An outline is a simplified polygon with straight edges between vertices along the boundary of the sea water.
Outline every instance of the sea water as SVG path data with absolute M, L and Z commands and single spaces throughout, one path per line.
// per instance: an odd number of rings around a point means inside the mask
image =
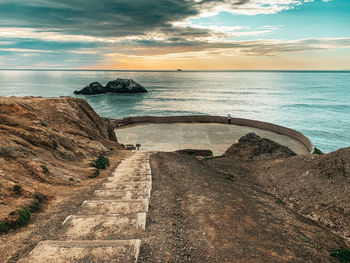
M 350 146 L 350 72 L 309 72 L 305 71 L 291 72 L 254 72 L 250 71 L 246 72 L 233 71 L 229 72 L 206 72 L 128 71 L 0 71 L 0 96 L 39 96 L 48 97 L 71 96 L 85 98 L 99 115 L 104 117 L 119 118 L 130 116 L 152 115 L 157 116 L 182 115 L 196 115 L 205 114 L 226 116 L 230 113 L 232 117 L 248 118 L 278 124 L 298 130 L 310 138 L 313 144 L 326 153 L 342 147 Z M 131 78 L 143 85 L 150 92 L 143 94 L 107 94 L 87 96 L 73 94 L 74 90 L 80 89 L 92 82 L 97 81 L 104 85 L 109 81 L 117 78 Z

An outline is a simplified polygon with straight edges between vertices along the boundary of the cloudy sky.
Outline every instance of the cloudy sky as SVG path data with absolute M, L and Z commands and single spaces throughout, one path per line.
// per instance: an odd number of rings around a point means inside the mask
M 198 70 L 301 69 L 350 69 L 350 0 L 98 0 L 0 0 L 0 68 L 117 69 L 131 69 L 148 70 L 157 69 L 172 70 L 177 68 Z

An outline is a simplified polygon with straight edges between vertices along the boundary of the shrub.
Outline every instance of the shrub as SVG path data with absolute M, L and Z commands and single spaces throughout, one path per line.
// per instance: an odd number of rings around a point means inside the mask
M 34 194 L 33 198 L 34 196 L 34 198 L 40 200 L 38 201 L 42 202 L 42 196 L 39 194 Z
M 9 231 L 9 227 L 7 222 L 0 222 L 0 233 L 7 233 Z
M 42 202 L 42 198 L 39 194 L 35 194 L 33 199 L 29 207 L 31 211 L 32 212 L 36 212 L 40 210 L 41 202 Z
M 18 209 L 17 212 L 19 214 L 19 218 L 16 224 L 17 227 L 21 227 L 27 225 L 29 221 L 31 214 L 29 207 L 25 206 L 20 206 L 22 207 Z
M 42 172 L 46 174 L 50 172 L 49 171 L 48 169 L 45 165 L 41 165 L 42 171 Z
M 17 184 L 13 186 L 13 191 L 16 193 L 14 194 L 20 195 L 22 191 L 22 187 L 18 184 Z
M 349 263 L 350 261 L 350 250 L 348 249 L 339 249 L 337 250 L 330 250 L 331 256 L 336 258 L 342 263 Z
M 98 169 L 104 169 L 108 166 L 110 166 L 109 160 L 105 157 L 101 155 L 101 157 L 100 155 L 96 161 L 94 161 L 93 166 L 97 168 Z
M 90 175 L 89 178 L 97 178 L 95 177 L 99 176 L 100 173 L 99 170 L 96 169 L 93 174 L 94 175 Z

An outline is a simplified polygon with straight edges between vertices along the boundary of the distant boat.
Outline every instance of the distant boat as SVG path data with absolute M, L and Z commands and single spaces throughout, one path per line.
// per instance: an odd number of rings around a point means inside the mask
M 177 69 L 178 72 L 181 72 L 183 70 L 181 69 Z

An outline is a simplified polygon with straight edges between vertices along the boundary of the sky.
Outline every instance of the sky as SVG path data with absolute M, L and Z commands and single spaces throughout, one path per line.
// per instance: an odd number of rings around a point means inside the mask
M 178 68 L 185 70 L 350 70 L 350 0 L 98 0 L 0 0 L 0 69 L 104 69 L 127 70 L 174 70 Z

